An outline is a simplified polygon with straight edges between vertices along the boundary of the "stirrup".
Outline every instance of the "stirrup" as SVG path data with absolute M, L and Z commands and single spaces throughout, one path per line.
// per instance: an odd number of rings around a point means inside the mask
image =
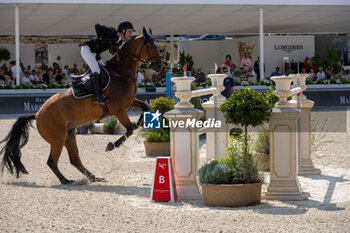
M 93 101 L 94 103 L 101 104 L 105 104 L 109 103 L 109 100 L 105 97 L 102 95 L 100 96 L 94 96 Z

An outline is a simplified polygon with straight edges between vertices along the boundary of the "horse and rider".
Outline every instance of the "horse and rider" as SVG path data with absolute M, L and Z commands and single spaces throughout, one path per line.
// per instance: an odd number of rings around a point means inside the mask
M 122 21 L 117 29 L 96 24 L 95 28 L 97 37 L 84 43 L 81 48 L 82 56 L 90 68 L 90 72 L 84 73 L 82 78 L 91 78 L 93 85 L 94 95 L 83 98 L 75 98 L 73 88 L 66 89 L 50 97 L 42 106 L 36 114 L 19 117 L 14 124 L 6 137 L 0 142 L 5 144 L 0 151 L 0 156 L 3 156 L 1 165 L 2 170 L 6 167 L 10 172 L 15 174 L 17 178 L 22 174 L 28 173 L 21 161 L 21 148 L 28 142 L 29 132 L 29 127 L 32 121 L 36 119 L 36 128 L 41 136 L 50 146 L 50 152 L 47 164 L 58 178 L 62 184 L 70 184 L 74 182 L 66 178 L 60 171 L 58 167 L 58 161 L 64 146 L 67 150 L 71 163 L 91 181 L 100 181 L 104 178 L 96 176 L 84 167 L 80 159 L 76 138 L 76 128 L 87 123 L 98 120 L 108 115 L 114 115 L 126 129 L 126 133 L 117 140 L 107 144 L 106 151 L 110 151 L 120 146 L 127 138 L 133 134 L 133 130 L 141 126 L 143 122 L 143 113 L 136 122 L 131 122 L 127 113 L 128 108 L 140 108 L 144 111 L 149 111 L 148 106 L 143 102 L 135 98 L 137 90 L 136 78 L 137 70 L 140 61 L 151 62 L 150 67 L 159 71 L 162 65 L 160 54 L 152 35 L 152 31 L 147 32 L 143 27 L 143 34 L 129 40 L 134 28 L 130 21 Z M 108 49 L 114 55 L 102 69 L 107 72 L 101 72 L 99 65 L 101 59 L 99 55 Z M 111 77 L 102 94 L 99 77 L 106 73 Z

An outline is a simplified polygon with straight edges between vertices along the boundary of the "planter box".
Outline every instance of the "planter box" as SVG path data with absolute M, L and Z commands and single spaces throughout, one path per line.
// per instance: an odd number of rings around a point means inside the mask
M 205 205 L 212 206 L 236 207 L 257 205 L 260 204 L 261 198 L 261 191 L 262 183 L 255 183 L 253 184 L 224 184 L 220 185 L 212 184 L 201 184 L 202 189 L 202 193 Z
M 170 156 L 170 142 L 148 142 L 144 141 L 145 151 L 147 156 Z

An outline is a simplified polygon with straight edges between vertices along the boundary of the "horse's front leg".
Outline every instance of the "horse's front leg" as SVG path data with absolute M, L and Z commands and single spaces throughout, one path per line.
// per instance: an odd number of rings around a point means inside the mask
M 146 111 L 149 111 L 149 106 L 140 100 L 139 100 L 135 98 L 131 106 L 131 108 L 137 108 L 137 107 L 142 109 L 142 113 L 139 118 L 136 124 L 136 126 L 134 126 L 134 129 L 139 127 L 142 126 L 143 122 L 143 120 L 144 114 L 142 114 Z
M 105 151 L 110 151 L 114 149 L 115 147 L 119 147 L 127 138 L 133 134 L 133 131 L 136 126 L 136 124 L 133 124 L 131 123 L 127 113 L 125 110 L 124 110 L 116 113 L 114 113 L 114 114 L 120 122 L 126 129 L 127 130 L 125 134 L 118 139 L 118 140 L 113 143 L 114 142 L 109 142 L 106 147 Z

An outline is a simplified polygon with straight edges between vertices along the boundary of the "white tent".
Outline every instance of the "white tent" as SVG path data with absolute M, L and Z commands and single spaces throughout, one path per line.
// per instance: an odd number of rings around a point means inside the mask
M 17 60 L 19 55 L 19 34 L 24 35 L 89 35 L 94 34 L 94 23 L 116 26 L 122 19 L 127 19 L 133 22 L 136 29 L 141 32 L 142 26 L 152 27 L 154 34 L 199 34 L 210 33 L 233 34 L 260 34 L 260 44 L 262 45 L 263 33 L 300 33 L 304 34 L 327 33 L 350 33 L 350 1 L 346 0 L 261 0 L 219 0 L 215 1 L 197 0 L 182 0 L 174 1 L 150 0 L 146 1 L 135 0 L 16 0 L 0 0 L 0 35 L 7 35 L 16 34 Z M 263 64 L 263 47 L 261 45 L 260 56 Z
M 15 6 L 19 6 L 20 35 L 89 35 L 94 34 L 93 25 L 98 22 L 107 25 L 116 26 L 122 19 L 128 19 L 132 21 L 140 33 L 143 26 L 151 26 L 155 34 L 194 34 L 215 33 L 230 34 L 259 33 L 259 7 L 264 9 L 264 33 L 350 33 L 350 1 L 346 0 L 248 0 L 243 1 L 231 0 L 203 1 L 193 0 L 168 1 L 154 0 L 143 1 L 127 0 L 46 0 L 0 0 L 0 35 L 9 35 L 15 33 L 14 23 L 15 15 Z

